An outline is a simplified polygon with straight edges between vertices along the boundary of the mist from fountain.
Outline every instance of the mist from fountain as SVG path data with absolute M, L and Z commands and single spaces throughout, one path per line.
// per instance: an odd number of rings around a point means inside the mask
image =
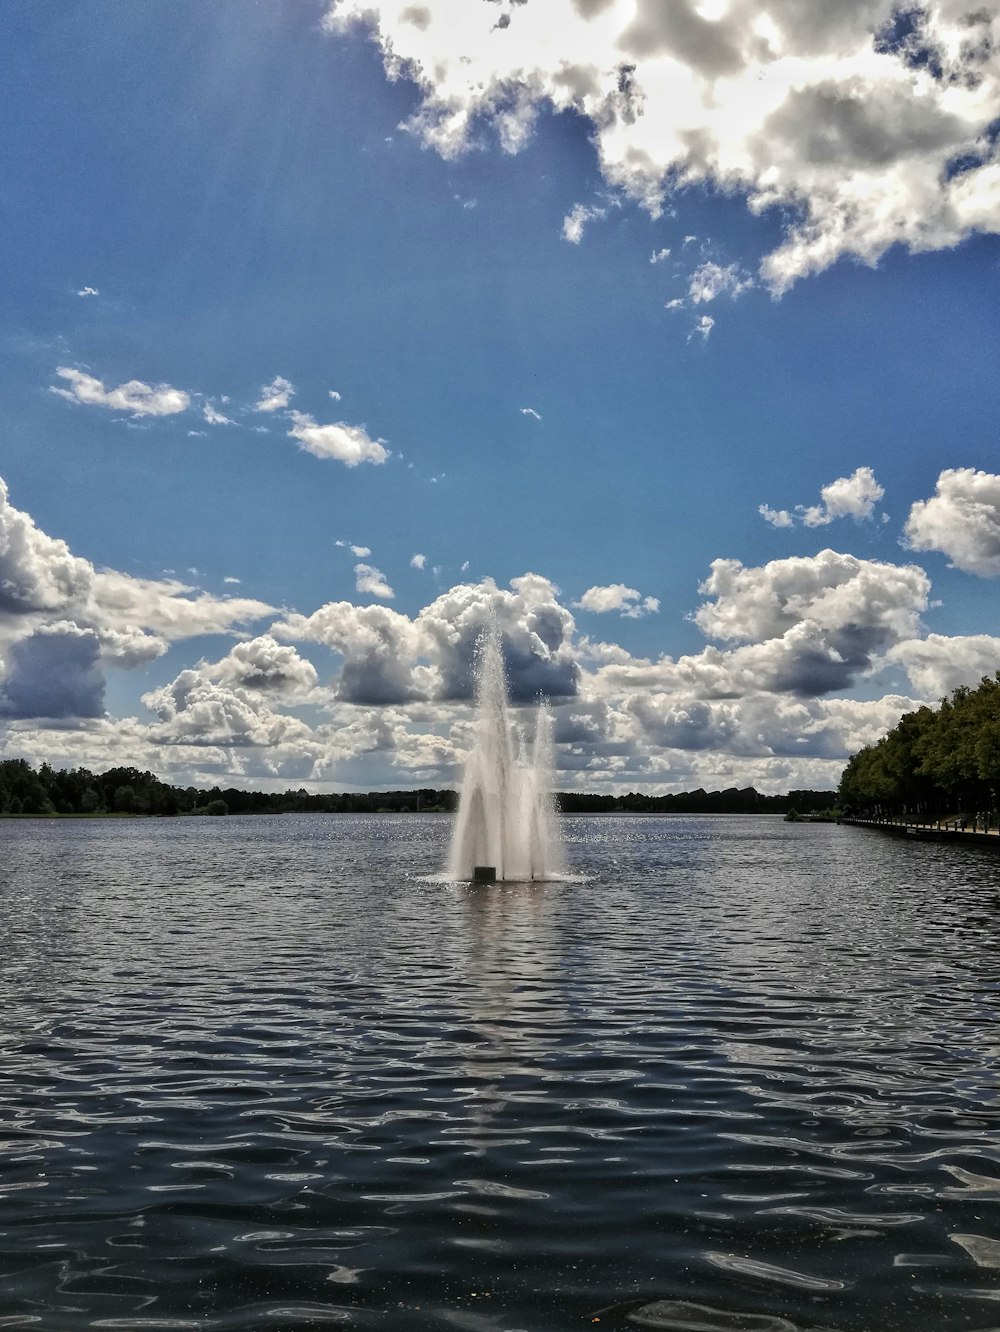
M 534 739 L 529 753 L 522 736 L 516 742 L 507 716 L 507 692 L 499 632 L 495 627 L 486 632 L 479 646 L 476 697 L 476 741 L 467 761 L 451 846 L 449 878 L 471 879 L 476 866 L 493 866 L 499 880 L 535 880 L 556 877 L 564 870 L 563 848 L 553 793 L 554 754 L 552 716 L 544 701 L 538 705 Z

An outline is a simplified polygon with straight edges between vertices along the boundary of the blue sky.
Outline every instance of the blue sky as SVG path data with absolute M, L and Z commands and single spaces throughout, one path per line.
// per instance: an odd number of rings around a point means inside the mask
M 454 783 L 469 739 L 468 655 L 487 614 L 500 616 L 514 694 L 553 696 L 563 784 L 602 789 L 834 785 L 845 757 L 917 704 L 1000 667 L 995 578 L 1000 572 L 998 414 L 1000 162 L 997 155 L 1000 17 L 946 3 L 902 21 L 875 0 L 805 14 L 786 0 L 653 6 L 651 0 L 381 3 L 239 2 L 116 5 L 58 0 L 8 12 L 0 155 L 3 478 L 9 492 L 0 527 L 0 741 L 6 754 L 98 768 L 122 761 L 198 784 L 357 786 Z

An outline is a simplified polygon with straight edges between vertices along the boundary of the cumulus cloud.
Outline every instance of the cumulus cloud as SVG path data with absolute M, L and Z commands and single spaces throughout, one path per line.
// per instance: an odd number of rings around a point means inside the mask
M 150 768 L 184 784 L 264 785 L 323 780 L 373 787 L 388 781 L 450 783 L 473 733 L 470 710 L 477 646 L 487 625 L 498 625 L 512 700 L 520 706 L 546 694 L 553 702 L 561 786 L 666 789 L 756 784 L 762 790 L 835 783 L 847 754 L 878 737 L 921 701 L 897 695 L 867 701 L 835 696 L 884 663 L 905 668 L 916 692 L 933 699 L 1000 666 L 1000 638 L 922 636 L 921 616 L 928 603 L 929 583 L 924 571 L 828 551 L 751 568 L 731 559 L 714 562 L 693 620 L 714 641 L 685 657 L 638 660 L 618 645 L 583 639 L 555 584 L 531 572 L 502 587 L 489 579 L 455 585 L 410 617 L 381 604 L 330 603 L 310 615 L 290 614 L 144 695 L 153 720 L 104 716 L 104 669 L 140 665 L 162 654 L 169 642 L 195 635 L 231 632 L 271 611 L 262 601 L 213 597 L 170 577 L 143 580 L 112 570 L 97 570 L 17 510 L 0 488 L 0 702 L 6 754 L 104 768 L 123 762 Z M 628 614 L 650 608 L 637 589 L 615 584 L 590 587 L 578 605 L 590 612 Z M 327 684 L 304 653 L 304 643 L 331 650 L 339 660 Z M 305 704 L 310 722 L 294 715 Z
M 378 569 L 366 563 L 359 563 L 355 565 L 356 585 L 356 590 L 360 593 L 387 600 L 394 598 L 394 592 L 387 582 L 383 573 Z
M 519 409 L 521 414 L 532 418 L 538 421 L 542 419 L 541 415 L 538 411 L 531 407 L 523 407 Z
M 603 586 L 594 586 L 585 591 L 576 605 L 582 609 L 596 613 L 606 613 L 614 611 L 627 618 L 637 618 L 657 612 L 660 608 L 658 599 L 649 596 L 643 597 L 638 590 L 619 584 Z
M 202 412 L 203 418 L 208 424 L 217 425 L 233 425 L 235 422 L 217 409 L 210 402 L 204 403 Z
M 204 666 L 202 670 L 206 677 L 227 686 L 288 699 L 308 696 L 318 686 L 318 676 L 315 667 L 290 645 L 280 643 L 269 633 L 237 644 L 219 661 Z
M 232 747 L 238 746 L 272 747 L 293 738 L 300 746 L 313 747 L 308 726 L 299 719 L 272 711 L 261 695 L 251 696 L 248 691 L 216 683 L 196 668 L 183 671 L 169 684 L 143 695 L 143 702 L 159 719 L 148 731 L 149 738 L 154 744 Z
M 991 635 L 953 636 L 929 634 L 925 639 L 901 642 L 892 647 L 886 655 L 888 661 L 902 665 L 915 689 L 926 698 L 938 700 L 960 686 L 976 686 L 984 676 L 993 676 L 1000 668 L 1000 638 Z
M 792 557 L 749 568 L 737 560 L 719 559 L 711 564 L 712 573 L 699 589 L 713 598 L 697 609 L 693 618 L 707 636 L 726 641 L 761 641 L 779 636 L 806 620 L 825 628 L 873 628 L 896 640 L 916 636 L 920 613 L 927 608 L 930 585 L 926 572 L 914 565 L 901 566 L 868 560 L 826 549 L 811 557 Z
M 286 408 L 295 391 L 294 387 L 288 379 L 277 375 L 271 383 L 263 386 L 260 391 L 258 400 L 254 406 L 254 411 L 269 413 Z
M 293 613 L 271 627 L 271 633 L 277 638 L 322 644 L 342 656 L 343 662 L 336 684 L 336 691 L 341 701 L 364 706 L 398 705 L 425 695 L 415 680 L 413 672 L 421 650 L 421 633 L 409 618 L 381 605 L 359 607 L 344 601 L 327 604 L 308 616 Z
M 77 291 L 77 296 L 83 298 L 100 296 L 99 290 L 91 286 L 85 286 Z
M 415 553 L 410 560 L 410 566 L 419 570 L 424 570 L 426 563 L 426 555 L 419 553 Z
M 430 0 L 418 8 L 425 21 L 413 22 L 414 7 L 392 0 L 331 0 L 325 24 L 332 32 L 355 22 L 370 27 L 391 78 L 408 77 L 418 89 L 421 102 L 406 128 L 449 159 L 481 141 L 484 124 L 495 128 L 502 150 L 515 153 L 527 143 L 541 110 L 571 111 L 589 121 L 601 171 L 608 186 L 658 214 L 672 191 L 703 184 L 741 195 L 753 213 L 773 212 L 785 228 L 780 245 L 762 261 L 761 278 L 776 292 L 848 255 L 871 265 L 895 243 L 916 251 L 949 248 L 974 232 L 1000 229 L 1000 150 L 990 130 L 1000 101 L 1000 36 L 995 8 L 945 1 L 932 7 L 900 9 L 889 0 L 859 0 L 817 8 L 786 0 L 741 0 L 710 16 L 689 0 L 558 0 L 510 9 L 498 25 L 495 7 Z M 598 210 L 577 203 L 564 222 L 564 235 L 575 243 Z
M 371 551 L 369 547 L 358 545 L 351 545 L 350 548 L 352 554 L 355 558 L 362 559 L 371 555 Z
M 802 510 L 802 521 L 807 526 L 824 526 L 841 517 L 850 517 L 858 521 L 871 520 L 874 515 L 875 506 L 884 494 L 884 488 L 876 481 L 871 467 L 858 467 L 850 477 L 841 477 L 821 489 L 821 504 Z
M 786 510 L 775 510 L 769 507 L 765 502 L 758 506 L 758 511 L 767 523 L 776 528 L 788 528 L 792 526 L 794 521 L 790 512 Z
M 51 386 L 51 392 L 69 401 L 86 405 L 94 405 L 130 413 L 133 417 L 173 415 L 184 411 L 190 406 L 190 396 L 185 392 L 165 384 L 152 386 L 138 380 L 132 380 L 113 388 L 107 388 L 101 380 L 71 367 L 57 367 L 56 374 L 68 383 L 69 387 Z
M 700 336 L 703 342 L 707 342 L 709 335 L 714 327 L 715 321 L 712 317 L 706 314 L 701 316 L 692 330 L 688 338 L 689 342 L 693 340 L 696 336 Z
M 606 216 L 606 210 L 598 207 L 587 206 L 581 203 L 576 203 L 564 218 L 562 228 L 562 235 L 565 240 L 575 245 L 579 245 L 582 240 L 586 225 L 591 221 L 601 219 Z
M 549 697 L 575 696 L 581 676 L 573 645 L 575 626 L 571 613 L 559 603 L 557 587 L 540 575 L 529 573 L 510 581 L 510 591 L 498 587 L 492 579 L 453 587 L 420 612 L 417 622 L 423 645 L 434 669 L 434 696 L 443 699 L 469 699 L 474 691 L 475 653 L 483 632 L 494 622 L 500 630 L 510 695 L 515 702 L 528 702 L 542 695 Z
M 670 248 L 662 248 L 652 253 L 649 262 L 654 265 L 665 261 L 671 254 Z
M 72 605 L 85 603 L 89 595 L 94 574 L 93 566 L 86 561 L 74 556 L 65 542 L 49 536 L 38 528 L 30 516 L 11 505 L 7 486 L 0 479 L 0 615 L 24 615 L 41 612 L 62 612 Z
M 719 677 L 716 688 L 745 692 L 749 687 L 800 694 L 821 694 L 850 686 L 857 676 L 871 669 L 880 655 L 899 642 L 919 635 L 921 613 L 927 608 L 930 586 L 926 573 L 914 565 L 898 566 L 825 550 L 814 556 L 774 561 L 762 567 L 748 568 L 735 560 L 716 560 L 700 590 L 714 598 L 702 604 L 691 617 L 708 637 L 748 645 L 714 659 L 710 653 L 702 663 Z
M 126 668 L 144 664 L 163 654 L 167 642 L 204 633 L 226 633 L 273 610 L 267 603 L 245 598 L 218 598 L 174 579 L 143 579 L 112 570 L 96 570 L 90 562 L 73 554 L 66 543 L 43 532 L 30 516 L 12 505 L 5 484 L 0 480 L 0 643 L 12 643 L 59 623 L 63 642 L 39 642 L 31 651 L 48 653 L 67 662 L 74 651 L 80 661 L 93 639 L 102 662 Z M 74 625 L 86 639 L 69 645 Z
M 688 296 L 694 305 L 709 302 L 724 294 L 734 299 L 754 285 L 753 279 L 736 264 L 721 266 L 713 262 L 706 262 L 696 269 L 690 279 Z
M 911 549 L 938 551 L 946 555 L 951 565 L 964 571 L 985 577 L 1000 576 L 1000 475 L 968 468 L 946 469 L 940 473 L 933 498 L 913 504 L 905 526 L 904 539 Z
M 101 661 L 105 665 L 111 665 L 124 669 L 130 669 L 147 664 L 163 655 L 169 647 L 166 639 L 158 634 L 150 633 L 136 625 L 127 625 L 121 628 L 99 626 L 96 631 L 99 640 Z
M 919 705 L 916 700 L 894 694 L 878 700 L 806 699 L 755 694 L 739 700 L 716 701 L 654 693 L 637 695 L 625 705 L 638 724 L 641 736 L 659 748 L 701 751 L 747 759 L 776 757 L 830 761 L 839 766 L 862 745 L 874 742 L 897 722 L 904 713 Z
M 512 580 L 509 590 L 500 588 L 491 580 L 455 586 L 421 610 L 414 620 L 382 606 L 356 607 L 346 602 L 331 603 L 309 616 L 289 615 L 270 629 L 275 638 L 325 644 L 345 658 L 336 689 L 342 700 L 367 705 L 401 703 L 418 699 L 445 701 L 470 699 L 473 695 L 476 650 L 484 632 L 494 622 L 500 629 L 511 697 L 517 702 L 529 702 L 541 695 L 566 698 L 577 693 L 581 674 L 574 647 L 575 625 L 571 613 L 558 602 L 558 589 L 548 580 L 531 573 Z
M 323 425 L 318 424 L 312 416 L 293 410 L 290 415 L 294 427 L 287 433 L 299 442 L 300 448 L 318 458 L 338 460 L 351 468 L 362 463 L 383 464 L 390 455 L 382 440 L 373 440 L 362 426 L 351 425 L 341 422 Z
M 764 503 L 757 510 L 769 524 L 777 528 L 789 528 L 797 521 L 808 527 L 825 526 L 840 518 L 849 517 L 859 522 L 873 520 L 875 513 L 875 507 L 886 493 L 869 466 L 858 467 L 849 477 L 841 477 L 821 488 L 819 504 L 809 506 L 797 505 L 793 514 L 787 510 L 776 510 Z
M 0 686 L 0 716 L 8 718 L 40 718 L 56 720 L 100 717 L 104 711 L 104 676 L 100 666 L 100 645 L 97 633 L 70 622 L 57 622 L 40 628 L 11 647 L 6 664 L 6 674 Z

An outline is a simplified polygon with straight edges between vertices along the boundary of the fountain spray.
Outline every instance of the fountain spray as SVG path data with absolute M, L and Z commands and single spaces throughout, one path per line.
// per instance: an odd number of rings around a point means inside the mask
M 538 705 L 534 741 L 529 755 L 515 748 L 507 713 L 507 692 L 499 630 L 495 625 L 485 632 L 479 644 L 476 695 L 476 740 L 467 760 L 451 848 L 449 876 L 455 879 L 489 878 L 488 870 L 493 868 L 497 879 L 524 880 L 551 878 L 563 871 L 562 843 L 552 789 L 554 762 L 552 716 L 544 701 Z

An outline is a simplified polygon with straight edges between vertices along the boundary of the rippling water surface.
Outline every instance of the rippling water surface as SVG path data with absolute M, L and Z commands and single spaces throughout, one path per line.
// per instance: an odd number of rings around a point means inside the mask
M 583 882 L 474 886 L 428 881 L 445 861 L 449 819 L 407 815 L 4 823 L 0 835 L 0 1328 L 239 1329 L 355 1328 L 546 1332 L 590 1326 L 696 1332 L 956 1332 L 1000 1327 L 1000 858 L 980 849 L 905 844 L 862 830 L 749 818 L 568 818 L 569 859 Z

